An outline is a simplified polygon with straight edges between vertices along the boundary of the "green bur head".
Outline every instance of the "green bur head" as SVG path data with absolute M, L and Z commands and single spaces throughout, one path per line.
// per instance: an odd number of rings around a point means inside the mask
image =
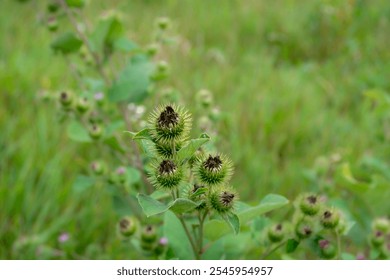
M 212 209 L 213 209 L 220 214 L 224 214 L 229 212 L 233 210 L 234 208 L 235 201 L 237 200 L 237 194 L 232 191 L 233 190 L 223 189 L 222 189 L 211 192 L 209 198 L 209 203 Z
M 181 167 L 172 160 L 167 159 L 162 161 L 158 164 L 154 163 L 153 166 L 154 173 L 152 175 L 150 179 L 152 184 L 157 188 L 167 189 L 170 190 L 178 187 L 181 182 L 183 178 L 183 171 Z
M 219 185 L 229 180 L 232 174 L 232 165 L 229 159 L 223 156 L 217 155 L 213 156 L 209 154 L 209 157 L 199 163 L 196 172 L 197 178 L 198 176 L 199 181 L 206 185 L 210 186 Z
M 184 141 L 188 135 L 191 125 L 191 119 L 189 114 L 183 108 L 173 105 L 168 105 L 159 108 L 152 113 L 149 119 L 149 123 L 150 127 L 151 135 L 155 143 L 170 143 L 175 142 Z

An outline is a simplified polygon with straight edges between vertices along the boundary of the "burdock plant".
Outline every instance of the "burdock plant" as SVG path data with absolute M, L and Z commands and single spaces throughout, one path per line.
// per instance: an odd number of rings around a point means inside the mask
M 197 139 L 188 139 L 192 123 L 190 114 L 182 107 L 174 104 L 168 104 L 159 107 L 150 114 L 147 128 L 137 133 L 132 133 L 133 139 L 139 142 L 148 150 L 150 164 L 148 170 L 148 179 L 157 191 L 163 191 L 171 195 L 171 201 L 165 204 L 153 198 L 153 193 L 150 197 L 143 194 L 138 195 L 138 200 L 146 215 L 151 216 L 170 210 L 181 224 L 190 243 L 195 257 L 199 260 L 204 251 L 203 245 L 204 241 L 203 233 L 205 222 L 212 217 L 218 216 L 229 224 L 237 234 L 239 230 L 239 220 L 234 211 L 238 197 L 237 193 L 228 183 L 233 171 L 231 161 L 224 155 L 211 153 L 207 154 L 201 147 L 210 140 L 208 134 L 203 134 Z M 197 217 L 198 221 L 190 227 L 186 219 L 192 216 Z
M 244 231 L 248 231 L 254 219 L 265 213 L 286 205 L 289 200 L 279 195 L 267 195 L 259 204 L 252 206 L 238 201 L 238 193 L 229 182 L 233 174 L 233 164 L 226 155 L 216 152 L 215 146 L 219 136 L 216 129 L 211 127 L 219 117 L 219 110 L 214 106 L 211 92 L 204 90 L 199 91 L 194 109 L 202 115 L 196 127 L 209 131 L 191 140 L 192 117 L 184 107 L 175 104 L 179 99 L 176 90 L 159 90 L 156 84 L 170 75 L 170 68 L 161 50 L 172 41 L 170 34 L 171 21 L 166 18 L 157 19 L 153 40 L 144 47 L 130 40 L 122 20 L 123 16 L 117 11 L 106 12 L 90 22 L 80 10 L 88 6 L 86 1 L 48 0 L 45 23 L 50 22 L 48 27 L 54 37 L 50 48 L 57 54 L 65 58 L 77 88 L 70 90 L 61 90 L 55 99 L 60 119 L 67 126 L 65 130 L 70 139 L 86 144 L 87 169 L 76 177 L 72 187 L 78 191 L 84 191 L 93 186 L 107 190 L 112 197 L 114 209 L 119 216 L 116 230 L 124 243 L 136 251 L 151 258 L 179 258 L 183 259 L 224 258 L 226 253 L 210 249 L 213 245 L 219 246 L 224 237 Z M 159 103 L 165 103 L 152 112 L 146 122 L 143 118 L 145 108 L 142 104 L 152 97 Z M 133 141 L 129 141 L 124 131 L 140 131 L 132 134 Z M 44 88 L 49 93 L 51 88 Z M 209 135 L 213 136 L 212 142 Z

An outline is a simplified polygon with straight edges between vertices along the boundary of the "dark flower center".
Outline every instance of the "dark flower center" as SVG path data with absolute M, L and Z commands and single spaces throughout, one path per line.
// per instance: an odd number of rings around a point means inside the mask
M 125 229 L 129 227 L 130 223 L 127 219 L 122 219 L 119 224 L 121 229 Z
M 167 106 L 161 113 L 158 119 L 158 125 L 161 127 L 167 128 L 172 127 L 178 124 L 179 120 L 179 115 L 174 110 L 171 106 Z
M 62 92 L 60 96 L 61 96 L 61 99 L 66 100 L 68 98 L 68 94 L 66 92 Z
M 173 161 L 169 160 L 164 160 L 160 163 L 159 168 L 159 172 L 162 174 L 167 174 L 172 173 L 176 170 L 176 166 Z
M 324 217 L 324 218 L 328 219 L 331 218 L 332 214 L 330 211 L 325 211 L 323 215 Z
M 203 187 L 202 185 L 194 184 L 194 186 L 192 192 L 194 193 L 199 189 Z
M 145 231 L 149 233 L 153 231 L 153 227 L 150 225 L 148 225 L 145 230 L 147 230 Z
M 204 165 L 204 167 L 210 170 L 216 170 L 220 169 L 222 165 L 222 161 L 218 155 L 214 157 L 213 158 L 210 154 L 208 158 L 205 162 Z
M 235 196 L 233 193 L 230 193 L 226 191 L 225 191 L 221 193 L 220 197 L 221 201 L 224 206 L 227 206 L 231 204 Z
M 312 195 L 313 196 L 309 196 L 308 195 L 307 200 L 310 204 L 315 204 L 317 201 L 317 197 Z
M 319 244 L 320 248 L 324 249 L 328 246 L 330 242 L 327 240 L 323 239 L 319 241 Z
M 306 225 L 303 229 L 304 234 L 306 235 L 310 235 L 312 232 L 311 228 L 307 226 Z

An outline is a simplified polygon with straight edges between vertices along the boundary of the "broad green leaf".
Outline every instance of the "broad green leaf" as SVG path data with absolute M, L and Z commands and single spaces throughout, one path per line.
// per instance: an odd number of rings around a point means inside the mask
M 259 216 L 263 214 L 282 207 L 288 204 L 290 202 L 284 197 L 279 195 L 273 194 L 269 194 L 256 206 L 245 209 L 244 210 L 237 213 L 240 220 L 242 224 L 244 224 Z
M 164 212 L 168 210 L 168 205 L 166 205 L 154 199 L 149 196 L 142 194 L 137 195 L 138 201 L 146 216 L 149 217 L 153 215 L 159 214 Z
M 353 176 L 350 165 L 349 163 L 343 163 L 338 171 L 338 181 L 340 181 L 344 187 L 345 187 L 355 192 L 357 192 L 361 193 L 367 191 L 369 188 L 369 184 L 362 182 L 359 181 Z
M 62 52 L 60 53 L 67 54 L 78 51 L 82 45 L 82 41 L 73 33 L 69 32 L 59 35 L 51 44 L 51 48 L 55 51 Z
M 240 230 L 240 223 L 239 219 L 237 215 L 233 213 L 226 215 L 223 216 L 224 219 L 228 224 L 231 228 L 233 230 L 234 234 L 238 234 Z
M 192 210 L 199 206 L 199 203 L 196 203 L 190 200 L 182 198 L 178 198 L 169 205 L 169 210 L 179 214 L 187 212 Z
M 113 44 L 115 49 L 118 50 L 126 52 L 130 52 L 134 50 L 138 49 L 137 43 L 136 45 L 133 41 L 132 41 L 124 37 L 123 37 L 116 39 Z
M 149 196 L 142 194 L 138 194 L 138 200 L 146 216 L 148 217 L 166 212 L 167 210 L 171 210 L 176 213 L 180 214 L 195 209 L 199 204 L 187 199 L 181 198 L 176 199 L 176 200 L 171 202 L 167 205 L 164 204 L 156 200 Z
M 66 4 L 70 7 L 77 8 L 82 8 L 85 4 L 85 0 L 66 0 Z
M 81 192 L 89 188 L 95 184 L 95 180 L 93 178 L 83 175 L 78 175 L 75 180 L 72 187 L 74 191 L 79 192 Z
M 157 190 L 155 191 L 149 196 L 153 198 L 153 199 L 157 200 L 170 197 L 171 196 L 168 192 L 160 190 Z
M 118 214 L 122 216 L 125 216 L 134 214 L 134 210 L 138 212 L 140 212 L 140 208 L 134 209 L 132 209 L 130 205 L 132 204 L 137 206 L 136 202 L 137 202 L 134 196 L 130 195 L 115 194 L 113 195 L 112 196 L 112 202 L 114 211 Z
M 132 167 L 127 167 L 126 170 L 127 177 L 127 181 L 129 184 L 133 184 L 139 182 L 141 179 L 141 174 L 138 169 L 136 169 Z
M 118 121 L 114 121 L 107 125 L 105 129 L 105 138 L 109 138 L 110 137 L 117 131 L 124 127 L 125 124 L 123 120 L 116 120 Z
M 107 137 L 109 138 L 104 139 L 104 143 L 110 146 L 111 148 L 120 152 L 124 152 L 125 150 L 123 146 L 119 143 L 117 138 L 113 136 L 111 137 Z
M 132 59 L 129 64 L 125 67 L 118 78 L 111 87 L 108 92 L 108 97 L 110 101 L 115 102 L 119 102 L 124 101 L 138 103 L 142 102 L 148 95 L 147 91 L 151 81 L 150 78 L 154 68 L 154 66 L 149 60 L 143 59 Z
M 179 160 L 183 160 L 191 157 L 202 145 L 210 140 L 210 137 L 206 134 L 204 134 L 202 138 L 194 139 L 193 139 L 189 141 L 177 152 L 177 156 Z
M 86 84 L 88 88 L 91 92 L 100 92 L 104 91 L 105 87 L 105 83 L 104 80 L 92 78 L 90 77 L 86 77 L 88 78 L 84 78 L 83 80 Z
M 341 259 L 344 260 L 356 260 L 356 257 L 353 255 L 349 253 L 341 253 Z
M 113 50 L 112 49 L 116 40 L 122 36 L 124 30 L 122 22 L 118 14 L 114 12 L 110 12 L 110 13 L 99 20 L 94 31 L 91 36 L 91 40 L 92 44 L 94 50 L 100 52 L 109 50 Z
M 198 188 L 195 192 L 191 194 L 191 197 L 196 197 L 206 193 L 208 189 L 206 188 L 200 187 L 202 188 Z
M 148 140 L 151 139 L 150 133 L 150 129 L 149 128 L 145 128 L 138 132 L 135 132 L 125 131 L 125 133 L 128 133 L 133 136 L 132 137 L 133 140 L 140 140 L 144 139 Z
M 170 211 L 166 211 L 164 217 L 163 234 L 168 240 L 170 246 L 174 252 L 177 258 L 185 260 L 192 260 L 195 258 L 193 252 L 190 242 L 185 232 L 181 223 L 177 217 Z
M 294 239 L 290 239 L 287 241 L 286 248 L 286 253 L 291 253 L 295 251 L 299 244 L 299 241 L 298 241 Z
M 204 228 L 204 237 L 211 241 L 215 241 L 219 239 L 225 235 L 231 233 L 231 228 L 227 225 L 225 221 L 213 219 L 205 223 Z
M 242 226 L 248 222 L 261 215 L 281 207 L 288 204 L 288 200 L 282 196 L 273 194 L 269 194 L 261 201 L 259 205 L 252 207 L 249 206 L 244 203 L 240 203 L 240 208 L 236 210 L 240 226 Z M 230 228 L 225 222 L 218 220 L 211 220 L 205 223 L 205 236 L 210 240 L 216 240 L 227 234 L 231 232 Z
M 212 245 L 208 248 L 204 254 L 202 254 L 202 259 L 205 260 L 217 260 L 224 259 L 225 252 L 224 243 L 225 243 L 224 239 L 221 239 L 217 241 L 212 243 Z
M 90 142 L 92 141 L 90 137 L 88 132 L 81 123 L 75 120 L 71 121 L 73 122 L 70 122 L 67 128 L 67 134 L 70 139 L 79 142 Z

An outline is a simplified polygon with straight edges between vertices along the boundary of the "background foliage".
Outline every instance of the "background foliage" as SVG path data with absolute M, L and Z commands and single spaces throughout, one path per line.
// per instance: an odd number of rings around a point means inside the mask
M 211 90 L 221 113 L 218 139 L 221 150 L 228 153 L 236 165 L 232 183 L 239 191 L 242 199 L 256 203 L 267 193 L 279 193 L 293 200 L 300 193 L 310 191 L 326 193 L 332 203 L 345 210 L 356 223 L 349 236 L 355 245 L 346 244 L 346 250 L 354 254 L 365 251 L 372 218 L 390 214 L 389 128 L 389 99 L 390 81 L 388 77 L 390 66 L 390 2 L 381 0 L 331 1 L 312 0 L 260 1 L 92 1 L 84 11 L 92 21 L 108 10 L 115 9 L 122 13 L 127 36 L 142 45 L 150 42 L 155 17 L 166 16 L 172 18 L 177 36 L 174 45 L 164 53 L 171 65 L 171 75 L 164 84 L 177 88 L 196 121 L 202 113 L 196 107 L 195 92 L 205 87 Z M 47 31 L 43 17 L 46 1 L 29 1 L 23 5 L 17 1 L 5 0 L 0 5 L 0 259 L 56 258 L 121 259 L 134 257 L 116 236 L 115 227 L 118 218 L 104 185 L 97 185 L 93 191 L 77 191 L 72 186 L 80 170 L 86 169 L 93 155 L 86 151 L 85 144 L 77 144 L 68 140 L 64 126 L 59 123 L 53 103 L 44 103 L 40 95 L 41 90 L 55 90 L 62 86 L 76 84 L 65 62 L 50 50 L 52 35 Z M 292 212 L 292 206 L 273 213 L 273 218 L 281 220 Z M 236 258 L 259 258 L 255 248 L 243 255 L 231 255 Z M 64 232 L 69 233 L 69 241 L 61 244 L 57 238 Z M 150 99 L 145 105 L 151 109 L 155 104 Z M 311 258 L 310 254 L 302 253 L 302 258 Z

